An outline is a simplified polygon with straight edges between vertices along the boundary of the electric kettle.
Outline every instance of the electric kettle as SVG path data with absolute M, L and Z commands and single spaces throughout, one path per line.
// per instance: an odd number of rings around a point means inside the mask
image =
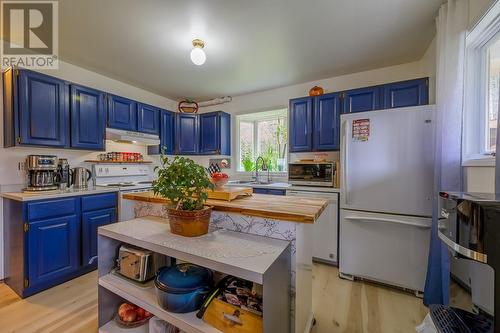
M 92 175 L 91 171 L 85 168 L 81 167 L 78 167 L 71 169 L 71 183 L 75 189 L 87 189 L 88 187 L 88 181 L 91 179 Z

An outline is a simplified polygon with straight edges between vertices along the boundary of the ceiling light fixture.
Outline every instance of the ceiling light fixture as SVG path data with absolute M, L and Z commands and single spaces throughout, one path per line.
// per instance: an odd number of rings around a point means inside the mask
M 206 55 L 203 49 L 205 44 L 203 40 L 199 39 L 195 39 L 192 41 L 193 49 L 191 50 L 190 57 L 192 62 L 196 65 L 200 66 L 204 64 L 206 60 Z

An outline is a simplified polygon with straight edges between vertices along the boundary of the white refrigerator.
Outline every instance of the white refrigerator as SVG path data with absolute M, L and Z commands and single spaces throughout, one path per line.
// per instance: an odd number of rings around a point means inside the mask
M 341 183 L 339 244 L 339 270 L 342 276 L 350 278 L 363 278 L 419 292 L 423 291 L 426 275 L 432 212 L 434 153 L 434 119 L 435 107 L 431 105 L 393 109 L 341 115 Z

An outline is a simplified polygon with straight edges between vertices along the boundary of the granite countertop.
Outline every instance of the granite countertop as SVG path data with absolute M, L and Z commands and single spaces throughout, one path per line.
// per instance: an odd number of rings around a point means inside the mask
M 280 220 L 303 223 L 314 223 L 325 209 L 329 203 L 325 200 L 301 197 L 254 194 L 252 196 L 239 198 L 231 201 L 208 199 L 206 205 L 212 206 L 214 210 L 231 212 L 251 216 L 255 216 Z M 164 204 L 170 203 L 167 199 L 156 195 L 152 192 L 140 192 L 138 193 L 128 193 L 123 195 L 124 199 Z
M 8 192 L 0 193 L 0 196 L 4 198 L 19 201 L 31 201 L 49 199 L 53 199 L 65 197 L 78 196 L 98 194 L 103 193 L 107 193 L 118 192 L 118 188 L 114 188 L 98 187 L 94 188 L 90 187 L 84 190 L 80 189 L 75 189 L 61 190 L 42 192 Z

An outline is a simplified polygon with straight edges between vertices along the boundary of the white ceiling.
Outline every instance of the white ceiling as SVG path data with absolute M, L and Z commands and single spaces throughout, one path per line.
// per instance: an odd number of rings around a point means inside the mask
M 60 18 L 60 58 L 66 61 L 173 99 L 189 96 L 201 100 L 224 95 L 236 95 L 418 60 L 435 34 L 434 18 L 443 0 L 205 0 L 65 0 L 59 2 Z M 193 38 L 205 39 L 207 59 L 205 65 L 199 67 L 192 64 L 189 57 Z

